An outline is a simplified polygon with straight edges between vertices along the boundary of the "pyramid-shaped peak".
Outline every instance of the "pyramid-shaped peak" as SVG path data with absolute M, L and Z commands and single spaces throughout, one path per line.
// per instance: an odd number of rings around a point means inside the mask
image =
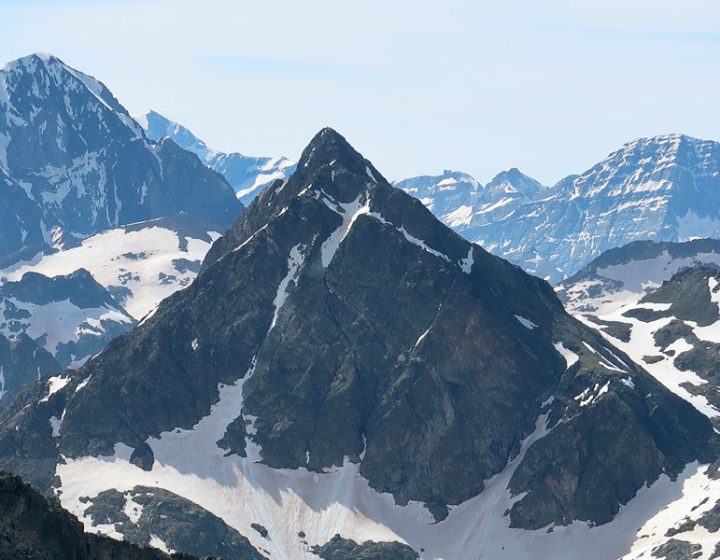
M 298 166 L 300 169 L 315 170 L 328 166 L 343 167 L 353 172 L 370 175 L 373 179 L 379 177 L 378 173 L 360 153 L 354 149 L 344 137 L 332 128 L 326 127 L 315 135 L 303 152 Z
M 493 192 L 499 189 L 508 194 L 517 193 L 532 194 L 543 188 L 543 185 L 534 179 L 524 174 L 518 169 L 514 167 L 497 174 L 486 187 L 486 190 Z

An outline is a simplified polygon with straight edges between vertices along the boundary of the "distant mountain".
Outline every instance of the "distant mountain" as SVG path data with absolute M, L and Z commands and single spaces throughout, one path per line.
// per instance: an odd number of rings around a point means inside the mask
M 68 275 L 79 269 L 86 269 L 109 291 L 115 301 L 135 319 L 139 320 L 155 309 L 160 302 L 177 290 L 189 286 L 200 269 L 201 262 L 213 242 L 221 236 L 222 226 L 186 215 L 157 219 L 108 230 L 89 237 L 74 247 L 45 255 L 39 255 L 27 261 L 22 261 L 0 271 L 0 280 L 19 281 L 27 272 L 36 272 L 47 276 Z
M 558 285 L 556 291 L 568 310 L 572 312 L 602 314 L 614 312 L 624 305 L 635 303 L 658 288 L 661 284 L 683 269 L 705 265 L 720 267 L 720 240 L 708 239 L 699 239 L 680 243 L 666 242 L 638 241 L 604 252 L 575 274 Z
M 0 262 L 25 257 L 40 250 L 68 247 L 97 232 L 135 222 L 182 213 L 230 225 L 242 207 L 225 180 L 218 174 L 210 170 L 195 156 L 168 139 L 156 143 L 148 140 L 142 129 L 102 83 L 72 68 L 50 55 L 34 54 L 10 63 L 0 70 L 0 184 L 0 216 L 5 218 L 0 223 Z
M 211 149 L 188 129 L 154 111 L 148 111 L 136 116 L 136 120 L 142 125 L 151 140 L 159 141 L 167 136 L 183 148 L 196 154 L 208 166 L 223 175 L 235 191 L 238 199 L 244 204 L 248 204 L 266 187 L 276 180 L 286 178 L 295 170 L 295 163 L 283 157 L 251 157 L 236 152 L 224 153 Z
M 269 186 L 213 245 L 192 285 L 162 301 L 157 311 L 82 367 L 34 384 L 0 413 L 0 463 L 56 495 L 89 528 L 124 538 L 179 526 L 188 534 L 206 534 L 207 519 L 220 520 L 269 558 L 413 558 L 538 558 L 617 558 L 643 540 L 636 530 L 682 494 L 682 481 L 693 475 L 712 485 L 700 467 L 716 459 L 718 440 L 707 418 L 669 391 L 591 329 L 568 315 L 547 283 L 468 242 L 438 221 L 421 203 L 390 185 L 374 166 L 331 129 L 324 129 L 311 141 L 289 181 Z M 174 503 L 160 512 L 160 502 Z
M 59 372 L 63 368 L 51 354 L 36 344 L 28 335 L 23 333 L 7 337 L 0 334 L 0 409 L 5 405 L 25 386 Z
M 417 198 L 430 210 L 452 228 L 463 224 L 479 196 L 480 184 L 471 176 L 457 171 L 445 170 L 441 176 L 422 176 L 395 182 L 394 186 Z
M 720 237 L 720 198 L 716 195 L 720 187 L 720 143 L 676 134 L 636 140 L 627 144 L 581 175 L 569 176 L 548 190 L 526 177 L 510 179 L 508 189 L 493 183 L 477 191 L 488 195 L 467 208 L 463 204 L 436 214 L 465 237 L 506 258 L 535 274 L 555 283 L 572 274 L 604 251 L 638 240 L 687 241 L 698 237 Z M 414 180 L 405 180 L 401 185 L 412 187 Z
M 78 367 L 101 350 L 114 338 L 130 330 L 136 322 L 114 299 L 104 287 L 97 283 L 88 271 L 80 269 L 66 276 L 49 277 L 33 272 L 26 272 L 20 280 L 0 283 L 0 333 L 11 336 L 21 333 L 26 334 L 58 360 L 63 367 Z

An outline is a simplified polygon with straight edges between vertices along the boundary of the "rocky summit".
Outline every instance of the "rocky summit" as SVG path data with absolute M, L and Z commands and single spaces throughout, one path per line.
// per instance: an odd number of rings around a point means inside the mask
M 157 142 L 150 141 L 142 129 L 101 82 L 68 66 L 52 55 L 34 54 L 9 63 L 0 70 L 0 216 L 0 265 L 32 256 L 39 251 L 72 246 L 88 236 L 111 227 L 182 213 L 230 225 L 242 207 L 223 177 L 207 168 L 197 157 L 166 138 Z
M 537 557 L 574 558 L 617 558 L 635 545 L 638 527 L 660 512 L 688 478 L 708 480 L 703 467 L 716 458 L 718 442 L 709 420 L 689 403 L 672 393 L 592 329 L 567 314 L 549 284 L 467 241 L 437 220 L 422 203 L 389 184 L 375 167 L 329 127 L 317 134 L 303 153 L 293 176 L 270 185 L 213 245 L 192 285 L 164 299 L 156 311 L 81 367 L 33 384 L 0 413 L 0 462 L 57 498 L 92 531 L 145 539 L 150 535 L 188 550 L 189 544 L 171 531 L 201 519 L 208 539 L 200 555 L 238 547 L 273 558 L 338 558 L 385 543 L 391 558 Z

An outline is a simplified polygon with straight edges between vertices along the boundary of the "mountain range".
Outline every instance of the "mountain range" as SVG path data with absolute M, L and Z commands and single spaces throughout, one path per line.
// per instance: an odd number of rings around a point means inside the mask
M 460 171 L 390 182 L 338 132 L 326 127 L 313 138 L 296 164 L 284 158 L 258 158 L 213 150 L 186 128 L 152 111 L 133 118 L 103 84 L 49 55 L 35 54 L 6 65 L 0 73 L 0 466 L 17 475 L 0 474 L 0 556 L 50 559 L 209 557 L 246 560 L 419 560 L 483 558 L 629 559 L 720 557 L 720 389 L 716 373 L 720 343 L 720 241 L 695 237 L 716 235 L 719 144 L 675 135 L 632 141 L 586 172 L 547 187 L 513 168 L 484 185 Z
M 720 186 L 720 143 L 674 134 L 636 140 L 628 143 L 582 174 L 568 176 L 552 187 L 545 187 L 514 169 L 502 173 L 484 187 L 465 174 L 446 172 L 439 176 L 424 176 L 397 182 L 396 186 L 419 196 L 444 222 L 469 239 L 554 283 L 574 274 L 591 260 L 605 251 L 639 240 L 676 242 L 720 235 L 719 200 L 716 194 Z
M 290 180 L 268 187 L 211 248 L 194 283 L 163 301 L 155 313 L 79 368 L 34 384 L 0 413 L 0 463 L 53 494 L 93 532 L 103 532 L 145 544 L 152 533 L 170 549 L 187 549 L 174 529 L 197 519 L 218 520 L 234 530 L 220 531 L 200 554 L 223 549 L 233 538 L 246 539 L 257 553 L 274 558 L 315 558 L 322 552 L 372 540 L 426 558 L 498 557 L 535 558 L 539 549 L 556 558 L 608 558 L 658 542 L 662 535 L 640 538 L 636 525 L 659 514 L 688 478 L 716 484 L 699 466 L 715 460 L 718 442 L 709 419 L 653 378 L 594 330 L 568 315 L 548 284 L 465 240 L 435 219 L 421 203 L 393 186 L 334 130 L 324 129 L 310 142 Z M 172 503 L 157 520 L 155 500 Z
M 243 207 L 224 178 L 207 167 L 196 155 L 183 149 L 166 137 L 153 142 L 101 82 L 68 66 L 54 56 L 39 53 L 11 62 L 0 70 L 0 332 L 15 350 L 0 360 L 7 386 L 1 406 L 25 383 L 38 378 L 27 371 L 39 371 L 41 376 L 56 373 L 63 367 L 78 367 L 115 337 L 127 331 L 165 297 L 192 281 L 210 244 L 230 225 Z M 31 341 L 57 361 L 51 366 L 45 356 L 38 365 L 24 358 L 18 361 L 17 350 L 25 357 Z

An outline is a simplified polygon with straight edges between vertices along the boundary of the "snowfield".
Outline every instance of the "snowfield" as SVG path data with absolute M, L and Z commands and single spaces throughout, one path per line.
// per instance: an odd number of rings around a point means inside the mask
M 77 246 L 48 255 L 39 254 L 31 260 L 19 263 L 0 272 L 0 276 L 12 280 L 19 280 L 25 272 L 34 271 L 49 276 L 69 274 L 80 268 L 86 268 L 99 283 L 106 287 L 135 319 L 140 319 L 149 313 L 164 299 L 177 290 L 189 285 L 196 275 L 202 260 L 212 244 L 222 233 L 212 230 L 184 233 L 182 228 L 172 227 L 169 221 L 161 219 L 105 231 L 85 239 Z

